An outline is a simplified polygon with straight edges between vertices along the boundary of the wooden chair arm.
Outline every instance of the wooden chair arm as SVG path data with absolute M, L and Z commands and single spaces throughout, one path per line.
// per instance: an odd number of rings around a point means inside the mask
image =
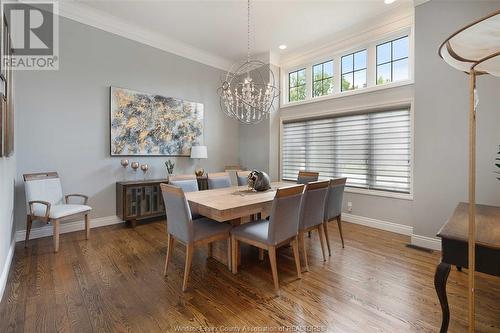
M 51 204 L 48 202 L 39 200 L 35 200 L 33 201 L 29 201 L 28 205 L 29 203 L 30 214 L 33 218 L 35 215 L 33 211 L 33 204 L 41 204 L 46 206 L 45 219 L 46 220 L 48 221 L 50 213 Z
M 69 196 L 70 197 L 79 197 L 83 198 L 84 202 L 83 204 L 86 205 L 88 201 L 88 196 L 81 194 L 67 194 L 69 195 L 65 195 L 65 201 L 67 205 L 68 203 Z

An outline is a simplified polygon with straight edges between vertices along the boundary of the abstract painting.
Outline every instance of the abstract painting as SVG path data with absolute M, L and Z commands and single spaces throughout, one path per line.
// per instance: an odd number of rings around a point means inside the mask
M 121 88 L 111 87 L 110 94 L 111 99 L 110 103 L 111 137 L 111 156 L 121 155 L 130 156 L 134 155 L 151 156 L 190 156 L 191 146 L 203 144 L 204 109 L 201 103 L 190 102 L 180 99 L 130 90 Z

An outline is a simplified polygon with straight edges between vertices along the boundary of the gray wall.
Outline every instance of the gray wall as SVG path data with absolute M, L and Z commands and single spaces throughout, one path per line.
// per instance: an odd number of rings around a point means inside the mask
M 8 256 L 12 242 L 14 239 L 14 225 L 13 221 L 14 199 L 14 186 L 16 162 L 15 154 L 11 157 L 7 158 L 4 157 L 0 158 L 0 300 L 1 300 L 7 279 L 7 275 L 9 270 L 9 266 L 7 262 Z
M 467 200 L 468 122 L 468 77 L 444 63 L 437 55 L 438 46 L 445 38 L 468 22 L 474 21 L 500 8 L 499 1 L 474 1 L 463 2 L 431 1 L 416 8 L 416 46 L 415 83 L 416 127 L 415 168 L 414 234 L 433 236 L 448 217 L 458 202 Z M 486 76 L 478 78 L 479 108 L 477 118 L 477 203 L 500 205 L 500 182 L 496 180 L 493 173 L 494 167 L 493 161 L 500 141 L 500 79 Z
M 61 17 L 60 26 L 60 71 L 18 72 L 16 84 L 17 91 L 16 108 L 18 123 L 18 160 L 17 177 L 19 184 L 16 193 L 16 214 L 17 230 L 25 230 L 25 207 L 24 192 L 21 179 L 23 173 L 54 170 L 59 172 L 63 182 L 63 189 L 66 193 L 73 192 L 83 193 L 90 196 L 89 204 L 93 207 L 93 218 L 115 215 L 115 182 L 124 178 L 118 157 L 109 157 L 109 86 L 115 86 L 181 98 L 204 103 L 205 113 L 205 143 L 208 147 L 208 160 L 203 160 L 202 164 L 207 171 L 221 171 L 225 165 L 235 165 L 239 158 L 239 124 L 228 118 L 220 111 L 218 95 L 216 91 L 223 73 L 219 70 Z M 164 161 L 169 157 L 132 157 L 128 159 L 150 164 L 150 178 L 165 177 Z M 191 173 L 196 163 L 188 158 L 173 158 L 176 163 L 175 174 Z

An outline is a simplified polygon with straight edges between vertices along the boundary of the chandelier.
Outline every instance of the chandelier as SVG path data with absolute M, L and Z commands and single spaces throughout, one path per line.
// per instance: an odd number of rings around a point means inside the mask
M 254 124 L 266 119 L 274 108 L 275 99 L 279 96 L 279 90 L 275 85 L 275 77 L 269 65 L 259 60 L 250 60 L 250 0 L 247 0 L 247 59 L 242 63 L 235 64 L 229 72 L 227 72 L 222 81 L 222 84 L 217 91 L 220 97 L 220 102 L 221 108 L 227 116 L 237 119 L 240 123 L 247 124 Z

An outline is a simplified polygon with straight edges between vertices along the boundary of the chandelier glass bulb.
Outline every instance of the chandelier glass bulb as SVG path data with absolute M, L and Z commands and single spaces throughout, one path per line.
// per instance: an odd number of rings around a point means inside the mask
M 246 61 L 241 64 L 234 65 L 232 69 L 224 76 L 221 87 L 218 88 L 221 108 L 227 116 L 236 119 L 244 124 L 252 124 L 257 123 L 267 118 L 274 108 L 274 103 L 279 94 L 279 90 L 276 86 L 275 78 L 270 66 L 261 61 L 250 59 L 250 0 L 248 0 L 248 24 L 247 57 Z

